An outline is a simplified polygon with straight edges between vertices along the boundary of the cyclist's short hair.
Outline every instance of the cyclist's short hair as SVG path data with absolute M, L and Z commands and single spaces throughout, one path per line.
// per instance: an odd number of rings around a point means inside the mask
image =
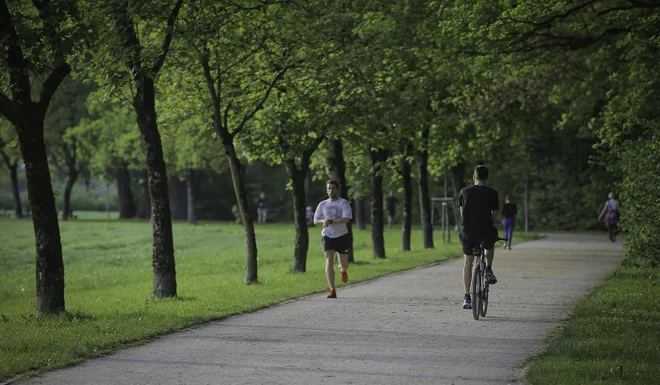
M 334 180 L 329 180 L 326 182 L 326 186 L 331 184 L 336 186 L 337 189 L 341 188 L 340 187 L 338 182 Z
M 489 171 L 487 167 L 483 165 L 478 165 L 474 170 L 474 174 L 477 178 L 478 180 L 485 181 L 487 180 L 489 175 Z

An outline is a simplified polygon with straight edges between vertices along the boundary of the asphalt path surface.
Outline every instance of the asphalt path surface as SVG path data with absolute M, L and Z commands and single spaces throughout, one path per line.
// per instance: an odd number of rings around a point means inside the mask
M 462 258 L 381 278 L 339 289 L 337 299 L 327 299 L 322 294 L 310 296 L 249 314 L 235 316 L 197 328 L 161 337 L 150 343 L 13 383 L 16 384 L 327 384 L 498 384 L 521 383 L 527 357 L 533 357 L 542 351 L 547 333 L 567 315 L 578 300 L 616 268 L 624 256 L 621 243 L 610 243 L 606 236 L 551 234 L 539 240 L 515 245 L 513 250 L 496 249 L 494 271 L 500 282 L 492 286 L 487 317 L 474 321 L 471 310 L 462 310 Z

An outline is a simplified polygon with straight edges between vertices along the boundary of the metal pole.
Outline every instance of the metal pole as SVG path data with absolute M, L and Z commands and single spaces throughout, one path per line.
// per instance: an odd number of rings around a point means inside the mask
M 445 227 L 446 229 L 445 217 L 446 205 L 443 201 L 442 205 L 441 218 L 442 240 L 444 244 L 445 241 Z
M 447 231 L 447 242 L 450 243 L 451 243 L 451 228 L 449 225 L 449 215 L 448 210 L 447 208 L 445 215 L 446 213 Z

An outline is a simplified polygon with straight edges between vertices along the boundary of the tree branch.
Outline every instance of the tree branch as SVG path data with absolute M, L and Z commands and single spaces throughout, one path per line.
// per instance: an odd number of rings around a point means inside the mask
M 141 49 L 140 42 L 138 38 L 132 21 L 128 14 L 128 1 L 123 1 L 121 5 L 122 7 L 119 11 L 119 13 L 116 18 L 116 23 L 119 28 L 120 37 L 125 48 L 129 49 L 132 51 L 129 57 L 124 58 L 125 63 L 134 79 L 138 78 L 138 73 L 142 70 L 140 57 Z
M 290 67 L 286 67 L 278 73 L 270 84 L 266 91 L 253 110 L 246 114 L 243 118 L 240 123 L 237 127 L 231 134 L 232 138 L 243 130 L 246 124 L 257 112 L 263 108 L 264 104 L 268 98 L 276 84 L 283 77 Z
M 64 79 L 69 75 L 71 68 L 68 63 L 63 63 L 53 70 L 42 86 L 40 92 L 40 98 L 38 104 L 38 110 L 41 116 L 45 116 L 49 104 L 55 92 Z
M 174 24 L 175 24 L 180 10 L 183 2 L 183 0 L 178 0 L 173 9 L 169 17 L 166 31 L 166 35 L 164 40 L 160 56 L 152 69 L 152 73 L 158 73 L 162 67 L 166 58 L 168 52 L 171 45 L 174 33 Z
M 15 30 L 13 26 L 13 21 L 5 0 L 0 0 L 0 48 L 4 53 L 5 59 L 9 68 L 9 81 L 12 86 L 11 91 L 14 103 L 19 102 L 25 105 L 32 102 L 30 94 L 30 86 L 26 61 Z M 5 114 L 13 115 L 16 111 L 2 111 L 3 115 L 8 116 Z M 2 107 L 6 106 L 4 102 Z

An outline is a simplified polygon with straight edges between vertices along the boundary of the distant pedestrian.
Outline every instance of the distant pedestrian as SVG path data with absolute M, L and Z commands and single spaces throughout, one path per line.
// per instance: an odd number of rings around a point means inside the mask
M 613 192 L 608 193 L 608 199 L 605 204 L 599 216 L 599 222 L 605 213 L 606 213 L 604 222 L 606 227 L 608 230 L 608 235 L 611 242 L 615 242 L 616 238 L 616 233 L 618 228 L 618 224 L 620 217 L 620 204 L 619 200 L 615 199 L 615 196 Z
M 5 218 L 7 217 L 7 211 L 6 207 L 2 206 L 2 217 Z
M 507 249 L 511 250 L 511 242 L 513 233 L 515 226 L 515 217 L 517 214 L 517 205 L 509 200 L 509 196 L 506 196 L 504 205 L 502 207 L 502 211 L 503 219 L 502 224 L 504 228 L 507 239 L 503 249 Z
M 347 268 L 348 270 L 348 254 L 351 244 L 351 238 L 346 224 L 350 222 L 352 217 L 352 213 L 351 208 L 347 200 L 339 197 L 339 183 L 333 180 L 326 181 L 326 189 L 329 199 L 320 202 L 315 212 L 314 221 L 315 225 L 322 225 L 322 241 L 326 263 L 325 271 L 330 290 L 326 298 L 336 298 L 334 262 L 335 258 L 335 251 L 338 255 L 339 267 L 342 282 L 346 283 L 348 280 Z
M 257 202 L 257 204 L 258 224 L 264 224 L 266 223 L 267 215 L 267 202 L 265 198 L 265 193 L 261 191 L 260 196 L 260 197 Z
M 390 191 L 389 195 L 386 199 L 386 206 L 388 217 L 388 227 L 391 228 L 396 211 L 396 205 L 398 204 L 399 200 L 394 196 L 394 192 Z

